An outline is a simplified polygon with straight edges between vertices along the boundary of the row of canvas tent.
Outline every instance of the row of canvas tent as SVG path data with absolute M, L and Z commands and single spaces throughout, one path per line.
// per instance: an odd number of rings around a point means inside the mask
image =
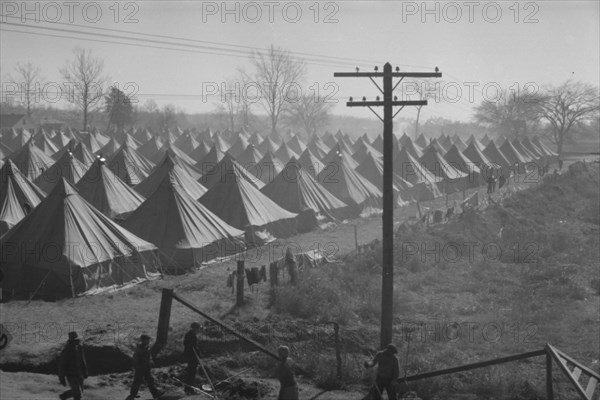
M 278 157 L 291 156 L 284 167 L 272 161 L 273 178 L 246 167 L 258 158 L 257 147 L 250 143 L 237 157 L 245 161 L 244 167 L 228 152 L 219 151 L 217 143 L 226 147 L 225 141 L 217 138 L 205 157 L 216 156 L 199 164 L 181 149 L 167 141 L 158 149 L 162 154 L 158 164 L 150 167 L 149 173 L 134 185 L 131 177 L 143 169 L 143 156 L 137 151 L 141 146 L 126 132 L 122 145 L 114 145 L 106 163 L 100 158 L 79 159 L 87 147 L 84 141 L 68 142 L 70 148 L 59 150 L 56 162 L 35 178 L 37 182 L 47 182 L 50 194 L 44 199 L 45 193 L 16 167 L 12 157 L 7 158 L 2 169 L 2 219 L 5 231 L 15 224 L 1 239 L 3 252 L 2 268 L 8 278 L 2 283 L 6 293 L 21 295 L 40 290 L 53 296 L 94 291 L 107 286 L 148 278 L 164 267 L 185 268 L 211 258 L 239 252 L 246 244 L 257 245 L 276 237 L 287 237 L 299 230 L 311 230 L 318 223 L 317 218 L 342 219 L 355 216 L 366 208 L 378 208 L 381 197 L 382 155 L 368 139 L 363 137 L 355 143 L 343 135 L 329 151 L 319 138 L 312 140 L 297 159 L 291 147 L 305 145 L 297 137 L 277 148 Z M 415 157 L 432 153 L 439 160 L 436 142 L 431 142 L 424 150 L 402 137 L 395 151 L 401 166 L 410 165 L 405 174 L 400 169 L 395 180 L 399 203 L 414 199 L 421 200 L 439 195 L 438 185 L 450 190 L 449 181 L 424 168 Z M 28 154 L 35 154 L 40 148 L 31 137 L 23 146 Z M 263 157 L 277 160 L 268 149 Z M 26 215 L 23 204 L 35 209 Z M 105 144 L 97 153 L 109 154 Z M 109 218 L 125 220 L 119 226 Z M 320 157 L 311 152 L 309 146 L 315 148 Z M 258 144 L 273 142 L 269 137 Z M 119 249 L 111 256 L 108 249 Z M 198 147 L 187 150 L 192 154 Z M 47 213 L 55 215 L 51 221 Z

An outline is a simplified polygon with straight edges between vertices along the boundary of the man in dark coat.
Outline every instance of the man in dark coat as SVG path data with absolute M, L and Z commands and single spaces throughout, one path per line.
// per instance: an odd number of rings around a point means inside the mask
M 294 372 L 289 359 L 289 348 L 286 346 L 280 346 L 278 349 L 278 354 L 280 358 L 280 361 L 277 366 L 276 372 L 276 376 L 280 383 L 280 391 L 277 400 L 299 400 L 299 391 Z
M 82 346 L 76 332 L 69 332 L 68 336 L 68 340 L 61 354 L 59 364 L 59 381 L 64 386 L 69 385 L 70 389 L 59 395 L 60 399 L 64 400 L 72 397 L 75 400 L 81 400 L 82 396 L 84 379 L 88 377 L 88 373 L 86 361 Z
M 195 322 L 191 324 L 191 329 L 186 334 L 184 338 L 184 356 L 187 363 L 185 382 L 186 383 L 185 390 L 185 394 L 195 394 L 195 389 L 194 389 L 197 370 L 199 364 L 197 355 L 198 353 L 198 341 L 197 336 L 200 332 L 200 327 L 199 323 Z
M 380 400 L 385 388 L 389 399 L 396 399 L 396 384 L 399 377 L 399 364 L 397 356 L 397 348 L 392 344 L 388 344 L 385 349 L 377 353 L 372 361 L 365 361 L 364 366 L 368 368 L 378 365 L 377 375 L 375 385 L 372 394 L 374 400 Z
M 131 400 L 135 399 L 137 395 L 142 382 L 144 380 L 153 397 L 154 398 L 158 398 L 161 393 L 157 389 L 155 385 L 151 370 L 153 363 L 151 356 L 149 344 L 151 339 L 148 335 L 142 334 L 140 338 L 140 343 L 137 347 L 133 357 L 134 377 L 130 393 L 126 400 Z

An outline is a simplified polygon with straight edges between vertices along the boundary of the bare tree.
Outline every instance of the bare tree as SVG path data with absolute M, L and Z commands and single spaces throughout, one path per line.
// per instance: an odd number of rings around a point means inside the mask
M 219 101 L 217 104 L 217 112 L 219 116 L 226 118 L 226 124 L 230 132 L 236 132 L 236 126 L 243 128 L 248 128 L 252 118 L 252 106 L 254 99 L 259 99 L 259 94 L 256 89 L 255 85 L 248 84 L 247 75 L 240 70 L 238 80 L 234 79 L 230 79 L 219 89 Z
M 412 97 L 416 100 L 424 100 L 437 97 L 435 96 L 439 94 L 439 83 L 434 83 L 430 81 L 426 80 L 416 80 L 408 82 L 404 88 L 407 96 Z M 423 106 L 416 106 L 417 112 L 415 123 L 415 133 L 414 138 L 417 139 L 419 132 L 419 127 L 421 110 Z
M 506 131 L 511 132 L 512 136 L 517 137 L 525 136 L 528 131 L 528 126 L 536 126 L 540 120 L 540 107 L 543 101 L 543 96 L 539 94 L 527 92 L 520 93 L 504 90 L 497 101 L 490 101 L 484 100 L 475 110 L 474 117 L 476 122 L 486 125 L 498 131 Z
M 318 127 L 324 126 L 330 116 L 330 112 L 333 104 L 328 102 L 321 96 L 316 96 L 304 95 L 299 98 L 298 101 L 290 103 L 290 107 L 286 114 L 286 120 L 291 124 L 301 126 L 309 137 L 315 135 Z
M 188 115 L 185 109 L 181 106 L 175 106 L 175 127 L 177 127 L 181 128 L 183 125 L 184 129 L 188 123 Z
M 256 89 L 252 90 L 252 86 L 247 79 L 246 75 L 242 70 L 238 70 L 241 84 L 240 90 L 239 105 L 237 111 L 239 122 L 242 128 L 248 129 L 251 123 L 253 116 L 252 111 L 253 99 L 257 97 L 258 93 Z
M 231 133 L 235 132 L 236 115 L 237 115 L 240 105 L 240 91 L 239 84 L 237 84 L 232 80 L 228 80 L 224 86 L 223 85 L 219 91 L 220 98 L 217 107 L 217 113 L 225 115 L 227 122 L 227 126 Z
M 100 101 L 103 97 L 103 93 L 107 78 L 103 74 L 104 64 L 102 60 L 93 56 L 91 50 L 87 50 L 80 48 L 75 48 L 73 51 L 75 59 L 67 62 L 67 65 L 63 68 L 60 71 L 70 91 L 70 97 L 83 113 L 83 130 L 87 131 L 90 114 L 102 105 Z
M 177 124 L 177 112 L 176 107 L 172 104 L 168 104 L 163 107 L 161 114 L 161 120 L 163 129 L 175 127 Z
M 18 75 L 17 79 L 10 79 L 19 84 L 21 94 L 20 101 L 26 108 L 27 112 L 27 117 L 31 117 L 32 111 L 31 111 L 33 104 L 40 100 L 42 84 L 43 79 L 40 67 L 32 64 L 30 61 L 24 64 L 18 63 L 15 69 Z
M 155 100 L 151 99 L 149 99 L 145 101 L 143 107 L 143 111 L 147 112 L 151 114 L 158 112 L 159 110 L 158 106 Z
M 246 79 L 255 83 L 260 94 L 260 103 L 268 114 L 270 121 L 272 135 L 277 134 L 277 126 L 280 116 L 290 107 L 289 96 L 289 92 L 299 87 L 300 81 L 304 76 L 306 68 L 304 61 L 293 57 L 289 51 L 271 46 L 266 53 L 259 52 L 255 52 L 251 59 L 253 65 L 255 69 L 253 79 Z
M 584 123 L 588 121 L 592 121 L 597 118 L 600 110 L 600 102 L 597 88 L 587 83 L 573 82 L 569 80 L 561 85 L 556 87 L 549 87 L 545 92 L 545 97 L 541 103 L 541 117 L 549 123 L 552 129 L 552 139 L 557 146 L 559 157 L 562 157 L 563 146 L 565 138 L 570 132 L 572 127 L 579 123 Z

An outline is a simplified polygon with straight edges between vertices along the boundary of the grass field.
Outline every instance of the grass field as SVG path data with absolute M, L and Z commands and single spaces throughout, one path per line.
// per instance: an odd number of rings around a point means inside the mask
M 598 167 L 572 176 L 565 172 L 556 182 L 518 184 L 521 191 L 502 203 L 483 212 L 466 214 L 450 222 L 429 227 L 404 227 L 395 244 L 395 315 L 394 340 L 400 347 L 401 368 L 411 374 L 542 348 L 547 341 L 597 371 L 599 366 L 600 308 L 598 192 Z M 326 392 L 324 399 L 359 399 L 369 379 L 359 365 L 377 348 L 381 275 L 379 271 L 380 247 L 362 254 L 354 253 L 354 224 L 361 244 L 380 238 L 381 216 L 373 216 L 302 235 L 246 255 L 246 266 L 263 265 L 283 255 L 287 241 L 302 249 L 336 249 L 334 256 L 341 262 L 302 272 L 298 287 L 283 285 L 272 291 L 265 283 L 253 292 L 247 289 L 245 307 L 232 309 L 235 299 L 225 282 L 229 270 L 235 267 L 235 259 L 215 264 L 187 275 L 166 277 L 125 290 L 50 303 L 38 301 L 1 304 L 0 320 L 14 332 L 14 340 L 1 355 L 2 370 L 53 373 L 56 353 L 71 328 L 77 329 L 89 347 L 93 377 L 89 382 L 91 399 L 125 397 L 130 355 L 138 334 L 145 332 L 155 335 L 161 288 L 169 287 L 213 316 L 219 316 L 273 348 L 282 343 L 290 344 L 294 360 L 308 372 L 302 379 L 303 399 L 325 388 L 346 388 L 344 392 Z M 541 359 L 414 383 L 410 386 L 424 399 L 482 398 L 507 399 L 544 398 L 544 365 Z M 211 374 L 222 377 L 251 368 L 247 375 L 271 388 L 264 398 L 274 398 L 275 383 L 270 379 L 271 360 L 207 326 L 204 347 Z M 60 389 L 53 375 L 3 372 L 0 376 L 1 398 L 55 398 Z M 200 318 L 174 302 L 168 346 L 159 358 L 161 382 L 167 387 L 177 388 L 168 377 L 179 374 L 178 358 L 181 340 L 190 322 Z M 343 381 L 335 379 L 335 361 L 329 321 L 339 321 L 343 361 Z M 398 224 L 417 214 L 415 205 L 396 210 L 395 219 Z M 558 371 L 556 385 L 563 398 L 571 398 Z M 426 205 L 434 209 L 445 206 L 445 198 Z M 450 197 L 450 201 L 463 199 L 460 193 Z M 501 248 L 502 257 L 491 251 Z

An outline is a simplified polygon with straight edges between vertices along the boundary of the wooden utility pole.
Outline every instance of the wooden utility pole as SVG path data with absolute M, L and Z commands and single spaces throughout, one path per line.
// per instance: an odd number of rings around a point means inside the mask
M 377 87 L 384 97 L 382 102 L 377 95 L 376 101 L 368 101 L 363 97 L 362 101 L 356 102 L 351 99 L 347 103 L 347 107 L 367 107 L 384 123 L 383 140 L 383 200 L 382 231 L 383 235 L 382 242 L 382 295 L 380 344 L 382 348 L 392 342 L 393 298 L 393 212 L 394 205 L 393 198 L 393 150 L 394 146 L 393 127 L 393 118 L 406 106 L 422 106 L 427 105 L 427 100 L 405 101 L 399 101 L 392 95 L 395 89 L 405 77 L 420 78 L 438 78 L 443 75 L 436 69 L 434 73 L 420 72 L 399 72 L 399 67 L 393 73 L 391 63 L 386 63 L 381 73 L 376 66 L 375 72 L 361 72 L 357 71 L 352 73 L 334 73 L 334 77 L 368 77 Z M 371 108 L 383 106 L 383 119 Z M 383 89 L 373 80 L 374 76 L 383 78 Z M 401 79 L 393 86 L 394 76 Z M 401 106 L 394 114 L 392 106 Z

